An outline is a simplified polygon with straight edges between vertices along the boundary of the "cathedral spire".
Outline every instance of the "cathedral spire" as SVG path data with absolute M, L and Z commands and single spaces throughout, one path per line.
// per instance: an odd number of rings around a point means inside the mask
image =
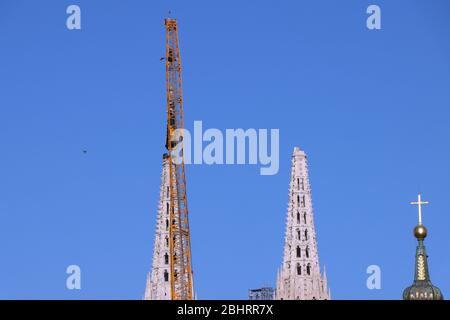
M 155 228 L 155 236 L 153 252 L 152 269 L 150 273 L 148 273 L 146 287 L 144 297 L 145 300 L 171 300 L 170 272 L 169 259 L 170 250 L 169 245 L 169 225 L 170 215 L 169 211 L 170 205 L 170 197 L 169 160 L 167 154 L 164 153 L 161 177 L 160 194 L 157 213 L 157 220 Z
M 410 202 L 414 205 L 418 205 L 418 224 L 414 229 L 414 236 L 418 239 L 418 244 L 416 249 L 415 264 L 415 273 L 413 285 L 405 289 L 403 293 L 403 300 L 442 300 L 443 296 L 439 288 L 432 285 L 429 273 L 427 256 L 424 241 L 428 233 L 426 228 L 422 222 L 422 205 L 430 203 L 421 201 L 421 196 L 419 193 L 417 202 Z
M 313 212 L 311 189 L 309 181 L 307 158 L 305 152 L 296 147 L 293 151 L 287 215 L 287 222 L 285 235 L 283 264 L 278 273 L 277 280 L 276 299 L 281 300 L 322 300 L 329 299 L 326 280 L 326 277 L 321 275 L 320 269 L 316 235 Z

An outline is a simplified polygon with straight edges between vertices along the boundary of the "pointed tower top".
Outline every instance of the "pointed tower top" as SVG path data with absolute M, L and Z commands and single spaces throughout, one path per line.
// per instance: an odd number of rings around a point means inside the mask
M 411 202 L 411 204 L 418 205 L 419 217 L 418 225 L 414 229 L 414 235 L 418 241 L 418 245 L 416 249 L 415 266 L 415 275 L 413 284 L 404 290 L 403 295 L 403 300 L 443 300 L 443 296 L 439 288 L 432 285 L 430 278 L 426 250 L 424 244 L 424 240 L 427 235 L 427 230 L 422 223 L 422 211 L 421 205 L 430 203 L 421 201 L 421 196 L 419 193 L 417 202 Z
M 295 147 L 293 153 L 293 157 L 298 156 L 306 156 L 306 153 L 298 147 Z

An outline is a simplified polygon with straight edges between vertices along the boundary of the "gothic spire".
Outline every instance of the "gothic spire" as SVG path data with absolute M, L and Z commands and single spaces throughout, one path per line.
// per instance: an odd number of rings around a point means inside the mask
M 161 177 L 160 195 L 157 213 L 157 220 L 155 228 L 155 236 L 153 252 L 152 267 L 151 271 L 148 275 L 144 297 L 145 300 L 170 300 L 171 296 L 170 276 L 169 257 L 169 214 L 170 200 L 169 189 L 170 183 L 169 174 L 169 160 L 167 154 L 164 153 Z
M 329 299 L 326 280 L 326 277 L 322 276 L 320 272 L 319 257 L 318 253 L 313 211 L 311 189 L 309 181 L 307 158 L 305 152 L 295 147 L 292 157 L 292 162 L 287 215 L 287 221 L 285 237 L 283 263 L 278 273 L 277 280 L 276 299 L 281 300 L 322 300 Z

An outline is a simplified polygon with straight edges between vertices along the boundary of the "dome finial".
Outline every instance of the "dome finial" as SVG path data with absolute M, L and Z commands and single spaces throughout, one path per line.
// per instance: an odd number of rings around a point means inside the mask
M 414 205 L 418 205 L 418 209 L 419 219 L 418 224 L 414 229 L 414 236 L 418 239 L 418 244 L 416 250 L 415 275 L 413 284 L 405 289 L 403 293 L 403 298 L 406 300 L 442 300 L 443 298 L 442 292 L 436 287 L 432 285 L 429 274 L 426 250 L 424 244 L 424 240 L 427 235 L 427 230 L 422 223 L 422 205 L 429 204 L 429 202 L 423 202 L 419 193 L 417 202 L 410 202 Z
M 426 201 L 422 201 L 421 194 L 418 194 L 418 198 L 416 202 L 410 202 L 410 204 L 419 206 L 418 207 L 418 224 L 414 229 L 414 236 L 419 240 L 423 240 L 426 238 L 427 234 L 427 230 L 424 225 L 423 227 L 422 218 L 422 205 L 426 205 L 430 203 Z

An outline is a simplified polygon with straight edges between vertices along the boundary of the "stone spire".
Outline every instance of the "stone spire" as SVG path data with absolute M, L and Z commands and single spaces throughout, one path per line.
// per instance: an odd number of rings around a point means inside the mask
M 314 224 L 314 220 L 311 191 L 309 180 L 308 171 L 307 158 L 305 152 L 296 147 L 293 153 L 288 205 L 285 236 L 283 264 L 277 275 L 276 300 L 325 300 L 330 298 L 328 289 L 326 276 L 322 276 L 320 269 L 316 235 Z
M 411 202 L 411 204 L 418 205 L 419 215 L 419 220 L 418 224 L 414 229 L 414 236 L 418 239 L 418 244 L 416 249 L 415 264 L 415 275 L 413 284 L 404 290 L 403 295 L 403 300 L 443 300 L 443 296 L 439 288 L 432 285 L 429 273 L 426 249 L 424 245 L 424 240 L 427 235 L 427 230 L 422 223 L 422 204 L 428 204 L 428 202 L 422 202 L 420 194 L 419 193 L 417 202 Z
M 152 266 L 152 270 L 148 275 L 144 298 L 146 300 L 171 300 L 171 294 L 170 278 L 169 255 L 169 211 L 170 201 L 169 188 L 170 184 L 169 161 L 166 154 L 164 155 L 161 179 L 160 196 L 157 213 L 157 220 L 156 224 Z

